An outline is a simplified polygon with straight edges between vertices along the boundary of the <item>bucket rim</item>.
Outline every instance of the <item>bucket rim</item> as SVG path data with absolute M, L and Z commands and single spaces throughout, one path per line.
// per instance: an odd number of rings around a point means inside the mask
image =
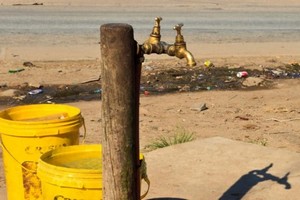
M 77 130 L 84 124 L 84 120 L 82 116 L 79 108 L 65 104 L 34 104 L 30 105 L 24 105 L 12 107 L 0 111 L 0 133 L 3 135 L 23 137 L 36 137 L 43 136 L 58 135 L 68 133 L 73 130 Z M 68 117 L 61 119 L 47 119 L 39 121 L 22 121 L 22 117 L 27 114 L 31 117 L 36 117 L 43 116 L 43 114 L 40 115 L 39 112 L 43 112 L 46 113 L 45 116 L 52 115 L 56 115 L 62 113 L 68 114 Z M 32 112 L 35 114 L 30 115 L 30 112 Z
M 11 107 L 8 108 L 1 111 L 0 110 L 0 114 L 5 113 L 3 112 L 8 112 L 19 110 L 26 108 L 28 109 L 33 108 L 37 109 L 37 108 L 41 107 L 45 108 L 56 107 L 62 107 L 70 109 L 74 111 L 75 115 L 68 117 L 64 119 L 58 119 L 39 121 L 25 121 L 13 120 L 7 119 L 0 117 L 0 124 L 1 122 L 1 121 L 10 123 L 28 125 L 32 125 L 44 123 L 56 123 L 70 121 L 75 120 L 79 118 L 81 118 L 81 111 L 79 108 L 65 104 L 33 104 L 29 105 L 22 105 Z
M 40 156 L 40 158 L 38 162 L 37 173 L 42 182 L 46 182 L 46 183 L 62 187 L 75 188 L 93 188 L 97 189 L 102 188 L 102 169 L 89 169 L 71 168 L 60 166 L 46 162 L 50 157 L 51 159 L 52 155 L 57 156 L 69 156 L 65 153 L 69 151 L 74 151 L 73 153 L 83 152 L 87 153 L 92 152 L 99 152 L 100 160 L 102 157 L 102 149 L 101 145 L 93 144 L 86 144 L 84 145 L 74 145 L 63 147 L 58 148 L 47 152 Z M 87 151 L 82 151 L 83 148 Z
M 46 152 L 40 156 L 38 163 L 38 169 L 41 170 L 46 169 L 47 173 L 50 169 L 55 170 L 56 173 L 58 169 L 60 172 L 80 173 L 93 174 L 102 173 L 102 169 L 87 169 L 71 168 L 60 166 L 55 165 L 48 162 L 47 163 L 47 158 L 49 161 L 49 158 L 57 156 L 64 156 L 69 155 L 65 153 L 70 153 L 70 151 L 74 151 L 71 153 L 81 153 L 96 152 L 100 154 L 100 160 L 102 157 L 102 145 L 96 144 L 82 144 L 80 145 L 73 145 L 61 147 Z M 82 150 L 86 148 L 88 148 L 87 150 L 83 151 Z

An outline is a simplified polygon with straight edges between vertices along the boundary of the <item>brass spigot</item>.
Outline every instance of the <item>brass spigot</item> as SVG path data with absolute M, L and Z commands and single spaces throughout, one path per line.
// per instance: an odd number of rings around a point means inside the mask
M 188 67 L 189 66 L 193 66 L 197 64 L 196 63 L 192 54 L 188 51 L 186 47 L 186 43 L 181 33 L 181 28 L 184 24 L 179 24 L 174 27 L 174 31 L 175 29 L 177 31 L 177 35 L 174 44 L 168 44 L 164 41 L 160 41 L 161 37 L 160 32 L 160 21 L 163 19 L 160 17 L 156 17 L 155 19 L 155 23 L 149 38 L 141 45 L 138 45 L 139 49 L 139 54 L 143 55 L 144 54 L 150 54 L 154 53 L 159 54 L 167 54 L 170 56 L 175 56 L 181 59 L 186 58 Z
M 196 63 L 192 54 L 188 51 L 186 47 L 186 43 L 182 34 L 181 33 L 181 29 L 183 25 L 182 23 L 178 24 L 173 28 L 173 29 L 177 31 L 177 35 L 176 36 L 174 46 L 175 44 L 175 56 L 179 58 L 179 59 L 186 58 L 188 67 L 189 66 L 195 66 L 196 64 Z
M 150 37 L 151 39 L 159 41 L 161 37 L 160 32 L 160 22 L 162 19 L 161 17 L 157 17 L 155 18 L 155 22 L 151 35 L 150 33 Z
M 160 41 L 161 37 L 160 32 L 160 21 L 163 19 L 160 17 L 156 17 L 155 19 L 155 23 L 149 38 L 143 43 L 142 47 L 143 53 L 148 54 L 155 53 L 159 54 L 163 53 L 163 48 Z

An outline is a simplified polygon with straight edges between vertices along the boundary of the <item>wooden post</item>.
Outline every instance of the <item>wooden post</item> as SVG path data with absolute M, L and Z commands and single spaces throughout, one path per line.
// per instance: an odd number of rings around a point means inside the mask
M 139 155 L 139 92 L 141 64 L 137 55 L 137 44 L 133 37 L 133 28 L 127 24 L 105 24 L 100 27 L 101 49 L 102 64 L 101 69 L 102 93 L 102 113 L 103 133 L 102 137 L 103 153 L 103 197 L 107 200 L 136 200 L 140 199 L 140 194 Z

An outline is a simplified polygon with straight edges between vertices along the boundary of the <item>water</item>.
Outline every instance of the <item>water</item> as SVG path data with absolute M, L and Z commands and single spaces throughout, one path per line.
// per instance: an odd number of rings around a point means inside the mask
M 84 158 L 76 160 L 75 161 L 62 163 L 60 166 L 68 168 L 79 169 L 84 169 L 97 170 L 102 169 L 102 158 L 99 156 L 95 158 Z
M 2 6 L 0 9 L 0 46 L 47 44 L 58 45 L 67 45 L 76 43 L 85 44 L 96 44 L 99 40 L 99 29 L 102 24 L 109 23 L 127 23 L 133 26 L 137 41 L 142 42 L 147 38 L 151 31 L 154 23 L 155 16 L 162 16 L 161 29 L 162 39 L 170 42 L 174 40 L 176 33 L 172 28 L 178 23 L 185 23 L 182 32 L 188 42 L 201 41 L 208 43 L 247 42 L 283 42 L 300 41 L 300 12 L 293 10 L 289 11 L 285 9 L 281 11 L 275 10 L 253 11 L 249 10 L 245 11 L 214 10 L 200 10 L 192 9 L 187 11 L 181 10 L 172 10 L 165 12 L 162 8 L 151 12 L 150 9 L 131 9 L 104 7 L 56 7 L 34 6 L 18 6 L 8 7 Z

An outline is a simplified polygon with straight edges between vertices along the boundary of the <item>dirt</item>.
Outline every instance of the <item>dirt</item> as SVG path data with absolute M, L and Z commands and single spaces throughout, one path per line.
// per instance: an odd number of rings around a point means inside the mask
M 252 64 L 247 63 L 245 58 L 224 60 L 219 58 L 211 59 L 215 66 L 208 67 L 204 66 L 204 60 L 199 59 L 197 66 L 192 68 L 185 66 L 185 62 L 170 60 L 156 60 L 146 61 L 143 65 L 140 92 L 141 101 L 140 106 L 140 144 L 142 153 L 150 150 L 146 146 L 152 143 L 162 136 L 168 138 L 183 131 L 192 134 L 195 139 L 200 139 L 218 136 L 263 146 L 279 148 L 295 152 L 300 152 L 299 122 L 300 118 L 299 99 L 300 82 L 299 73 L 299 64 L 295 62 L 291 63 L 268 57 L 262 63 L 260 58 L 248 58 Z M 88 134 L 85 143 L 101 143 L 101 76 L 100 71 L 101 61 L 97 60 L 71 61 L 29 61 L 34 65 L 24 66 L 24 62 L 2 61 L 0 97 L 1 109 L 18 105 L 41 103 L 66 103 L 80 108 L 85 119 Z M 242 78 L 236 77 L 238 71 L 247 71 L 249 76 Z M 37 89 L 42 89 L 43 93 L 32 95 L 27 93 Z M 1 189 L 5 186 L 3 171 L 0 180 Z M 9 69 L 20 69 L 25 69 L 19 72 L 9 73 Z M 205 105 L 206 109 L 200 109 Z
M 246 68 L 242 66 L 237 67 L 228 65 L 215 67 L 213 63 L 209 66 L 205 66 L 187 67 L 180 63 L 175 64 L 166 62 L 157 61 L 148 63 L 143 66 L 140 88 L 140 94 L 150 95 L 161 95 L 170 93 L 203 91 L 212 90 L 253 90 L 272 89 L 275 85 L 273 80 L 282 79 L 296 79 L 300 78 L 300 67 L 298 63 L 280 64 L 274 67 L 262 66 L 258 69 Z M 79 83 L 63 84 L 56 84 L 55 82 L 42 84 L 32 84 L 29 82 L 24 82 L 19 84 L 2 82 L 0 86 L 0 91 L 2 94 L 0 97 L 0 103 L 3 105 L 8 105 L 12 106 L 17 105 L 41 103 L 63 103 L 74 102 L 83 100 L 88 101 L 101 99 L 101 75 L 97 77 L 87 79 Z M 37 69 L 42 70 L 46 68 L 52 68 L 44 62 L 23 62 L 23 68 L 9 69 L 6 76 L 17 76 L 22 77 L 22 73 L 29 71 L 39 73 Z M 54 66 L 59 66 L 67 68 L 71 65 L 72 67 L 76 68 L 73 63 L 68 66 L 65 62 L 50 62 Z M 65 74 L 67 69 L 60 68 L 55 72 L 58 76 L 62 73 Z M 96 62 L 91 61 L 89 65 L 100 65 L 100 62 Z M 241 72 L 245 72 L 244 77 L 238 77 L 237 74 Z M 13 91 L 13 95 L 5 95 L 5 91 Z M 76 66 L 80 68 L 80 63 Z M 2 76 L 6 74 L 3 71 Z
M 270 183 L 251 188 L 244 199 L 269 199 L 258 195 L 267 193 L 271 199 L 292 199 L 299 196 L 299 174 L 300 132 L 300 72 L 299 41 L 283 42 L 270 39 L 270 42 L 249 42 L 241 36 L 241 40 L 230 43 L 223 41 L 207 41 L 205 37 L 191 43 L 187 38 L 188 48 L 194 55 L 198 65 L 194 67 L 187 67 L 185 61 L 163 56 L 147 56 L 143 64 L 140 91 L 140 142 L 141 152 L 145 153 L 151 180 L 149 198 L 168 199 L 162 197 L 177 196 L 172 199 L 182 199 L 189 196 L 199 197 L 197 193 L 201 187 L 202 199 L 217 199 L 210 197 L 219 197 L 231 187 L 241 177 L 254 169 L 263 169 L 274 162 L 274 166 L 269 173 L 280 178 L 291 171 L 291 175 L 286 180 L 292 184 L 292 190 L 281 190 L 283 186 Z M 94 45 L 87 44 L 72 37 L 63 39 L 72 41 L 72 46 L 52 45 L 51 37 L 43 37 L 44 42 L 38 45 L 17 45 L 13 39 L 5 38 L 7 44 L 0 48 L 0 110 L 13 106 L 40 103 L 60 103 L 67 104 L 80 108 L 86 124 L 87 131 L 86 144 L 101 143 L 102 123 L 101 114 L 101 65 L 98 38 Z M 232 12 L 253 9 L 264 11 L 269 9 L 293 11 L 299 7 L 299 2 L 295 0 L 283 1 L 272 1 L 272 7 L 268 1 L 217 1 L 217 3 L 210 3 L 191 0 L 186 2 L 195 9 L 223 9 Z M 90 0 L 62 1 L 48 0 L 43 2 L 43 6 L 52 5 L 104 5 L 130 7 L 139 3 L 138 8 L 153 10 L 153 6 L 162 5 L 165 12 L 173 12 L 165 6 L 166 1 L 114 1 L 110 2 Z M 162 136 L 168 138 L 183 132 L 192 134 L 195 139 L 195 143 L 150 152 L 146 147 Z M 0 199 L 5 199 L 6 192 L 1 147 L 0 150 Z M 2 0 L 1 5 L 24 4 L 33 4 L 27 0 Z M 18 39 L 28 44 L 32 42 L 26 35 L 17 35 Z M 181 1 L 176 1 L 173 6 L 180 10 L 185 7 Z M 225 148 L 219 146 L 223 138 L 230 139 Z M 243 78 L 236 77 L 239 71 L 245 71 L 249 74 Z M 208 67 L 203 65 L 208 60 L 214 64 Z M 213 143 L 204 143 L 211 139 Z M 35 91 L 39 94 L 28 94 Z M 239 147 L 237 152 L 235 147 Z

